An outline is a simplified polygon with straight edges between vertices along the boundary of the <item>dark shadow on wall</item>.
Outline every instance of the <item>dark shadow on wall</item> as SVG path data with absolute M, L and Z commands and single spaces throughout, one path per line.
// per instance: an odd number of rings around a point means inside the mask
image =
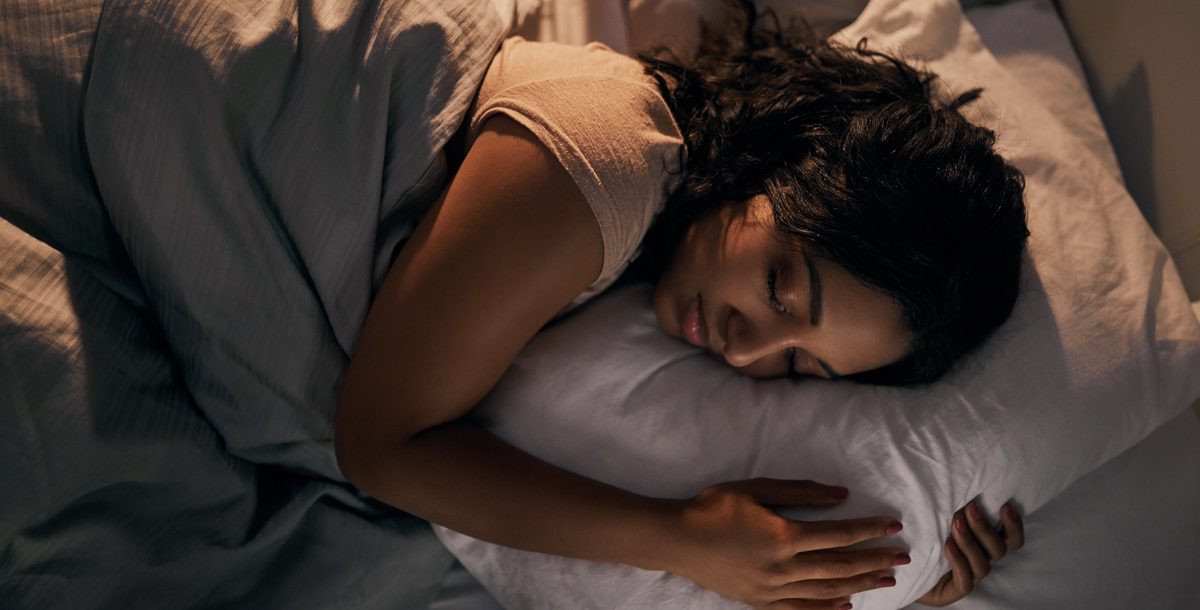
M 1158 191 L 1155 180 L 1154 129 L 1149 84 L 1145 63 L 1140 60 L 1120 85 L 1116 87 L 1111 95 L 1096 95 L 1096 103 L 1114 146 L 1128 190 L 1151 225 L 1158 228 L 1160 219 Z M 1089 70 L 1088 78 L 1094 93 L 1097 88 Z

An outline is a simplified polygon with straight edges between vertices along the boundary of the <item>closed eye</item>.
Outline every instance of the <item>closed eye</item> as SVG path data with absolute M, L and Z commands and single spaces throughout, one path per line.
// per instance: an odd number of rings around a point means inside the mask
M 785 355 L 787 359 L 787 369 L 786 376 L 791 379 L 795 380 L 799 380 L 805 377 L 815 377 L 833 380 L 841 379 L 842 376 L 833 370 L 829 365 L 819 358 L 814 358 L 810 355 L 806 355 L 805 372 L 801 373 L 796 367 L 796 363 L 797 349 L 793 347 L 786 350 Z M 825 375 L 823 376 L 813 371 L 812 363 L 814 363 L 824 371 Z
M 767 290 L 769 305 L 775 310 L 785 315 L 789 312 L 778 298 L 777 289 L 778 269 L 774 267 L 769 269 L 767 279 Z

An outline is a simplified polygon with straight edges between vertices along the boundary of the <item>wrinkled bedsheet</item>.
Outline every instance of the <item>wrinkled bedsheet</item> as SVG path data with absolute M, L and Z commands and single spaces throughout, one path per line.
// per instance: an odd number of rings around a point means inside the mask
M 7 0 L 0 5 L 0 320 L 0 594 L 6 608 L 427 607 L 451 558 L 422 522 L 361 497 L 342 482 L 332 452 L 332 420 L 338 381 L 390 254 L 447 179 L 442 148 L 457 127 L 512 17 L 503 4 L 468 0 L 283 1 L 181 0 L 129 3 L 88 0 Z

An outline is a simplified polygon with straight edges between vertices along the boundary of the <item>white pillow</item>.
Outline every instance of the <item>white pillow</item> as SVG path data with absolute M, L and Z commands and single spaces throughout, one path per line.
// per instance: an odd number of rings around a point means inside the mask
M 869 387 L 843 382 L 754 381 L 718 365 L 697 350 L 660 332 L 648 304 L 649 287 L 629 287 L 608 295 L 536 337 L 479 411 L 494 431 L 525 450 L 574 471 L 650 496 L 688 497 L 713 483 L 756 476 L 808 478 L 851 487 L 851 499 L 837 510 L 788 513 L 810 520 L 894 513 L 904 521 L 903 543 L 910 547 L 913 563 L 897 571 L 898 586 L 853 597 L 857 609 L 901 608 L 925 592 L 947 568 L 940 555 L 952 512 L 977 495 L 990 511 L 1012 496 L 1026 513 L 1036 509 L 1080 477 L 1142 439 L 1200 395 L 1200 329 L 1169 256 L 1113 176 L 997 64 L 952 0 L 876 0 L 840 37 L 848 43 L 868 34 L 872 48 L 901 49 L 904 56 L 924 58 L 955 92 L 982 85 L 987 89 L 976 119 L 998 131 L 1006 155 L 1026 173 L 1031 255 L 1022 292 L 1010 322 L 977 354 L 941 383 L 924 390 Z M 734 604 L 673 575 L 518 551 L 488 544 L 439 528 L 443 541 L 506 608 L 723 608 Z

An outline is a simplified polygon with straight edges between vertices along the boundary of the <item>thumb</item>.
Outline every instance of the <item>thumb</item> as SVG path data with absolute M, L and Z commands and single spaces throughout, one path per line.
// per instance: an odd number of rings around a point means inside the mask
M 809 480 L 787 480 L 763 478 L 744 480 L 742 490 L 761 504 L 768 506 L 829 506 L 843 502 L 849 493 L 845 487 L 826 485 Z

